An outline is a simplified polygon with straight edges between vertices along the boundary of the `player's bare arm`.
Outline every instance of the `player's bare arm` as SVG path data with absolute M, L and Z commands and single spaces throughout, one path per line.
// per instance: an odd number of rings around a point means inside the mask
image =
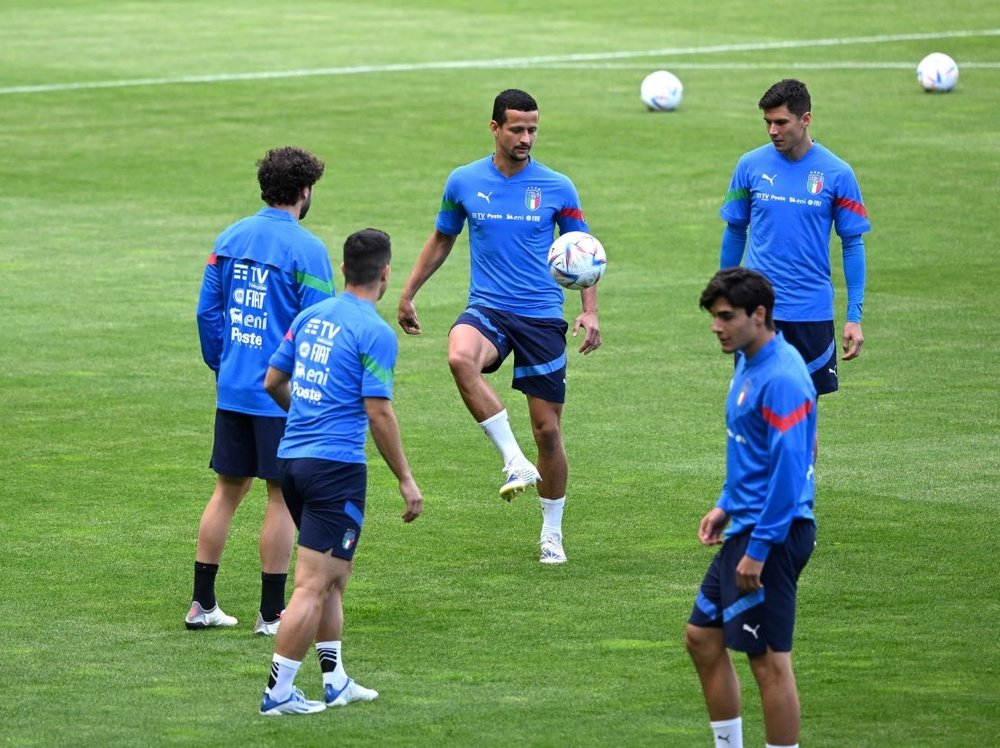
M 435 229 L 426 241 L 404 286 L 398 308 L 398 322 L 406 334 L 417 335 L 422 333 L 413 301 L 416 294 L 423 285 L 445 261 L 453 248 L 457 237 L 444 234 Z
M 594 351 L 600 346 L 602 341 L 597 309 L 597 285 L 581 290 L 582 312 L 576 317 L 573 327 L 573 334 L 575 338 L 582 327 L 586 333 L 578 351 L 586 355 Z
M 413 477 L 403 450 L 398 424 L 390 399 L 373 397 L 364 399 L 365 406 L 373 439 L 380 453 L 388 466 L 398 480 L 400 492 L 406 505 L 402 520 L 407 523 L 412 522 L 422 513 L 423 505 L 422 495 Z
M 291 403 L 290 374 L 269 365 L 265 375 L 264 388 L 272 398 L 283 410 L 288 411 Z

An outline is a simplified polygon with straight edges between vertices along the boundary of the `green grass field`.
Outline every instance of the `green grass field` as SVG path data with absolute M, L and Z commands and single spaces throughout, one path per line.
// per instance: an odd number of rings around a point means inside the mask
M 723 475 L 723 405 L 731 363 L 720 354 L 696 298 L 717 264 L 722 227 L 717 211 L 737 157 L 766 138 L 755 102 L 779 77 L 802 77 L 814 93 L 812 135 L 855 166 L 870 214 L 864 355 L 841 367 L 842 392 L 821 402 L 818 486 L 819 545 L 802 580 L 796 655 L 806 746 L 955 746 L 1000 744 L 1000 647 L 997 643 L 1000 411 L 996 274 L 1000 183 L 1000 17 L 994 3 L 846 2 L 826 4 L 730 2 L 710 13 L 698 2 L 527 2 L 475 5 L 453 0 L 295 3 L 6 0 L 0 10 L 0 388 L 0 554 L 0 658 L 4 671 L 0 745 L 711 746 L 707 715 L 681 637 L 698 583 L 713 553 L 696 542 L 697 521 L 715 500 Z M 372 224 L 394 236 L 395 273 L 381 312 L 394 324 L 398 291 L 434 221 L 445 177 L 453 167 L 489 153 L 491 99 L 510 85 L 531 90 L 541 105 L 537 159 L 572 176 L 611 261 L 599 295 L 605 345 L 594 356 L 571 356 L 565 427 L 572 474 L 565 525 L 568 566 L 544 569 L 537 562 L 538 505 L 533 495 L 508 505 L 497 498 L 500 459 L 462 406 L 445 364 L 446 330 L 465 304 L 466 239 L 416 299 L 426 335 L 401 340 L 395 402 L 408 454 L 426 499 L 425 516 L 405 527 L 393 479 L 377 457 L 371 461 L 368 523 L 346 602 L 345 658 L 349 674 L 382 692 L 378 702 L 302 719 L 266 720 L 256 715 L 273 643 L 250 635 L 260 585 L 256 543 L 264 492 L 258 486 L 236 518 L 218 582 L 220 600 L 242 623 L 235 631 L 185 631 L 198 518 L 209 495 L 214 380 L 200 358 L 193 312 L 205 259 L 219 230 L 259 207 L 254 162 L 271 146 L 294 144 L 313 150 L 328 162 L 306 225 L 325 240 L 336 262 L 346 234 Z M 642 76 L 665 67 L 683 78 L 686 98 L 676 114 L 648 114 L 637 98 Z M 924 95 L 913 80 L 916 63 L 931 50 L 950 53 L 963 70 L 954 94 Z M 745 744 L 764 744 L 759 702 L 744 661 Z M 509 388 L 509 364 L 494 378 L 526 447 L 530 441 L 523 403 Z M 310 655 L 297 682 L 311 695 L 318 693 L 319 667 Z

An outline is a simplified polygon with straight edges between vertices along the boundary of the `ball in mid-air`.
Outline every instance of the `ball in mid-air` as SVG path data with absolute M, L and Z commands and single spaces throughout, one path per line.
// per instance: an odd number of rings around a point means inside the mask
M 683 94 L 683 86 L 678 77 L 668 71 L 660 70 L 651 73 L 645 77 L 640 86 L 640 96 L 642 101 L 651 111 L 674 111 L 680 105 Z
M 957 65 L 951 57 L 943 53 L 931 53 L 922 59 L 918 65 L 916 71 L 917 81 L 926 92 L 950 92 L 956 87 L 959 75 L 959 70 Z
M 548 267 L 553 278 L 562 286 L 568 289 L 578 290 L 593 286 L 603 277 L 607 263 L 606 252 L 600 240 L 588 233 L 577 230 L 560 235 L 552 244 L 548 253 Z

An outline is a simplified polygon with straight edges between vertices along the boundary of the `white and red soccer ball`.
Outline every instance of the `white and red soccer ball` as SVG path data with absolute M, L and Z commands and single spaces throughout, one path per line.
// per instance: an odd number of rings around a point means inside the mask
M 561 234 L 552 244 L 548 253 L 548 267 L 553 278 L 562 286 L 568 289 L 579 290 L 593 286 L 603 277 L 607 263 L 606 251 L 600 241 L 589 233 L 577 231 Z
M 916 75 L 919 85 L 927 92 L 935 92 L 942 93 L 951 91 L 956 87 L 959 76 L 959 70 L 957 65 L 951 57 L 943 53 L 931 53 L 922 59 L 916 69 Z

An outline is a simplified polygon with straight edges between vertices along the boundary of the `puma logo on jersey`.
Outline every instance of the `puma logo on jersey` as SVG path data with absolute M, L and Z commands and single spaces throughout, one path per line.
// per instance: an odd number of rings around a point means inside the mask
M 477 192 L 477 196 L 485 200 L 489 205 L 492 193 L 492 192 L 488 193 L 484 193 L 480 191 L 481 192 Z
M 774 185 L 774 179 L 776 178 L 777 174 L 770 176 L 765 173 L 761 173 L 761 177 L 766 180 L 770 183 L 773 188 Z

